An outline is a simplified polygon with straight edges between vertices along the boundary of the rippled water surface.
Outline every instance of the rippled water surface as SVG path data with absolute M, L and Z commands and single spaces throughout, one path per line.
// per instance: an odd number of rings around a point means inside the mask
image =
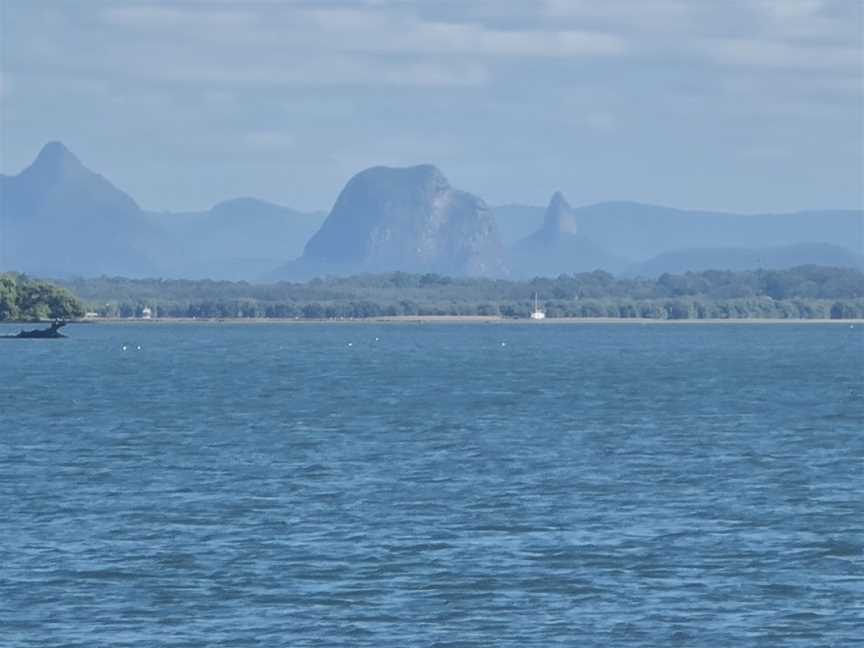
M 70 325 L 68 340 L 0 342 L 0 646 L 606 646 L 854 645 L 864 634 L 864 327 L 844 325 L 403 325 Z

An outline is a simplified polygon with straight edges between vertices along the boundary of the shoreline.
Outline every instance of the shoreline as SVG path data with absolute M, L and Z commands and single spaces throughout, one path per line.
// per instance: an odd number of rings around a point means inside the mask
M 69 324 L 168 325 L 172 324 L 195 325 L 308 325 L 312 324 L 345 325 L 453 324 L 522 325 L 548 326 L 553 325 L 759 325 L 794 325 L 805 324 L 864 325 L 864 319 L 809 319 L 749 318 L 727 319 L 669 319 L 592 317 L 588 318 L 550 318 L 542 320 L 534 320 L 527 318 L 507 318 L 495 316 L 445 316 L 401 316 L 343 319 L 247 318 L 95 318 L 69 321 Z M 0 323 L 0 325 L 38 325 L 43 323 L 9 321 Z

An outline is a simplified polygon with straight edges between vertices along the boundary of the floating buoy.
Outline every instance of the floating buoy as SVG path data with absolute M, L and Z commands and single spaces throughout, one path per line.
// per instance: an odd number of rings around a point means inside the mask
M 122 346 L 122 351 L 126 351 L 127 350 L 127 346 L 125 345 Z

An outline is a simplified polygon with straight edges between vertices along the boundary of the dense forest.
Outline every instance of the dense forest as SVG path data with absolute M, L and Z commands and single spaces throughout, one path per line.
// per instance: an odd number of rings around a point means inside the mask
M 83 316 L 85 312 L 82 302 L 72 295 L 67 289 L 55 286 L 45 282 L 33 280 L 23 275 L 13 274 L 0 274 L 0 321 L 23 320 L 29 321 L 55 319 L 75 319 Z
M 174 280 L 136 280 L 106 277 L 58 282 L 86 302 L 88 310 L 108 317 L 137 317 L 148 307 L 154 316 L 212 318 L 361 318 L 409 315 L 484 315 L 527 318 L 536 292 L 548 317 L 596 317 L 674 319 L 783 318 L 864 318 L 864 273 L 852 269 L 804 266 L 787 270 L 709 271 L 679 275 L 664 274 L 656 280 L 616 277 L 601 271 L 526 281 L 455 278 L 432 274 L 393 273 L 317 279 L 304 283 L 253 284 L 245 282 Z

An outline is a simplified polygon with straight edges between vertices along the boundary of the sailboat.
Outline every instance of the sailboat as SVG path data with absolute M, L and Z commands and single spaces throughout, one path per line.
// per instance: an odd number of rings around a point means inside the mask
M 531 319 L 540 320 L 545 319 L 546 315 L 544 310 L 541 309 L 539 305 L 537 292 L 534 296 L 534 306 L 533 310 L 530 315 Z

